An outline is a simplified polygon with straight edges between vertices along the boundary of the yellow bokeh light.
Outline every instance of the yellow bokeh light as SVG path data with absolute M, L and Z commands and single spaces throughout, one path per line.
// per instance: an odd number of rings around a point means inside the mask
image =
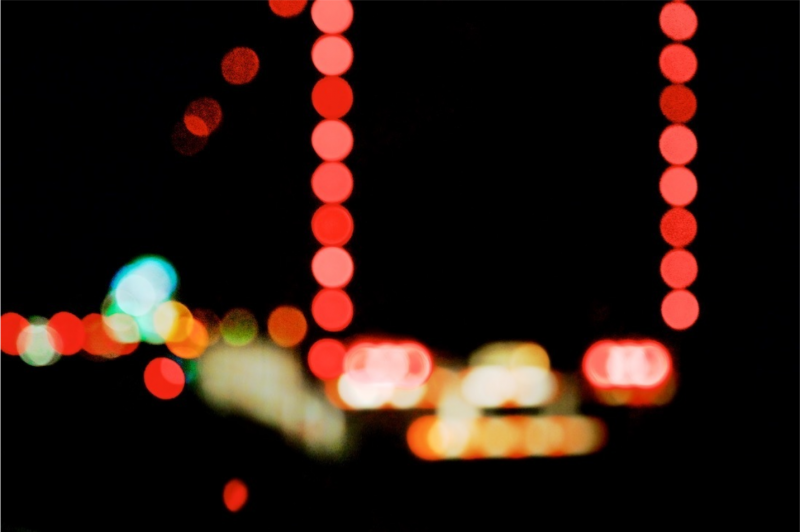
M 209 336 L 206 328 L 201 321 L 194 319 L 191 322 L 188 335 L 183 340 L 170 340 L 166 342 L 167 348 L 174 354 L 179 357 L 186 359 L 191 359 L 199 357 L 205 351 L 209 344 Z
M 153 321 L 155 332 L 168 342 L 180 342 L 188 337 L 194 322 L 194 319 L 190 310 L 184 305 L 176 301 L 167 301 L 160 304 L 156 309 L 153 315 Z

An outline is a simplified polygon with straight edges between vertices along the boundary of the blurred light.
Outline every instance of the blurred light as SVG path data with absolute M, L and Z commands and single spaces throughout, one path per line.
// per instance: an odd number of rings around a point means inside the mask
M 437 420 L 436 416 L 429 415 L 420 417 L 414 420 L 407 430 L 406 437 L 409 448 L 415 456 L 424 460 L 435 460 L 439 459 L 439 455 L 430 447 L 428 435 L 436 424 Z
M 209 344 L 209 336 L 206 328 L 200 320 L 192 319 L 190 324 L 188 333 L 186 337 L 180 340 L 166 340 L 166 347 L 175 355 L 184 359 L 193 359 L 201 356 Z
M 60 343 L 58 351 L 62 355 L 73 355 L 82 349 L 85 337 L 85 333 L 81 319 L 74 315 L 68 312 L 59 312 L 52 316 L 47 325 L 51 329 L 57 334 L 60 339 Z
M 232 512 L 238 512 L 244 505 L 247 501 L 248 497 L 248 490 L 246 485 L 240 479 L 231 479 L 225 486 L 223 492 L 223 500 L 227 509 Z
M 193 309 L 192 313 L 195 319 L 199 321 L 204 327 L 208 335 L 208 345 L 210 346 L 216 344 L 220 338 L 220 319 L 214 312 L 208 309 L 201 309 Z
M 664 321 L 671 328 L 677 330 L 684 330 L 692 326 L 696 321 L 699 315 L 699 305 L 697 300 L 693 294 L 687 290 L 673 290 L 663 299 L 661 310 Z
M 691 38 L 694 34 L 698 25 L 698 20 L 696 14 L 689 5 L 682 1 L 674 1 L 666 3 L 661 11 L 659 18 L 660 27 L 666 36 L 676 41 L 683 41 Z
M 144 380 L 146 387 L 151 394 L 160 399 L 167 400 L 175 398 L 182 392 L 185 382 L 185 377 L 182 369 L 178 363 L 168 358 L 162 357 L 157 357 L 150 361 L 146 367 L 144 373 Z
M 467 447 L 470 440 L 471 429 L 474 422 L 472 419 L 456 418 L 437 418 L 427 432 L 427 444 L 434 455 L 438 458 L 456 458 L 460 457 Z
M 311 221 L 312 231 L 316 239 L 324 246 L 342 246 L 350 240 L 354 229 L 354 224 L 353 219 L 349 211 L 341 205 L 337 205 L 328 204 L 320 207 L 313 216 Z
M 154 311 L 152 311 L 147 314 L 135 317 L 136 322 L 139 330 L 141 340 L 152 345 L 160 345 L 165 343 L 165 339 L 156 331 L 154 320 Z
M 216 130 L 222 119 L 222 112 L 220 104 L 214 98 L 204 97 L 192 101 L 187 107 L 184 113 L 184 123 L 187 129 L 193 134 L 200 137 L 207 136 Z
M 58 351 L 60 340 L 54 331 L 47 326 L 47 320 L 39 317 L 35 317 L 30 319 L 30 324 L 23 329 L 20 333 L 17 340 L 17 348 L 23 361 L 32 366 L 38 367 L 50 365 L 58 361 L 60 357 Z
M 140 334 L 138 326 L 134 317 L 123 313 L 116 313 L 108 315 L 102 315 L 103 325 L 108 336 L 113 340 L 122 344 L 138 344 L 140 339 Z
M 165 301 L 156 308 L 153 314 L 153 322 L 155 330 L 166 342 L 179 342 L 187 338 L 193 325 L 194 320 L 190 310 L 184 305 L 176 301 Z
M 354 313 L 353 305 L 349 296 L 343 291 L 339 289 L 332 289 L 324 288 L 318 292 L 312 301 L 311 309 L 315 322 L 323 329 L 330 332 L 336 332 L 344 330 L 352 321 Z
M 256 319 L 249 310 L 241 308 L 229 310 L 222 319 L 220 328 L 222 337 L 225 342 L 232 346 L 242 346 L 251 342 L 256 336 L 258 332 L 258 327 Z
M 659 145 L 660 151 L 665 160 L 671 164 L 676 165 L 685 165 L 693 160 L 697 152 L 698 147 L 696 138 L 692 131 L 686 126 L 678 124 L 674 124 L 667 127 L 662 133 L 659 140 Z
M 351 67 L 353 60 L 353 50 L 351 45 L 347 39 L 340 35 L 324 35 L 315 42 L 312 48 L 312 61 L 317 70 L 323 74 L 329 76 L 339 76 L 345 73 Z
M 337 388 L 340 398 L 349 406 L 356 409 L 372 409 L 381 407 L 389 401 L 393 392 L 393 387 L 390 385 L 382 385 L 368 384 L 351 379 L 346 373 L 339 377 Z
M 502 406 L 511 400 L 516 391 L 515 381 L 510 373 L 506 368 L 499 366 L 479 366 L 468 370 L 462 381 L 461 389 L 464 397 L 468 402 L 476 406 L 488 408 L 494 408 Z
M 145 314 L 157 304 L 170 298 L 176 289 L 178 280 L 174 267 L 163 257 L 152 255 L 147 255 L 138 258 L 121 269 L 115 275 L 111 283 L 111 289 L 117 303 L 124 312 L 136 316 Z M 121 305 L 118 290 L 126 297 L 148 301 L 148 294 L 152 293 L 155 303 L 147 308 L 144 312 L 130 312 Z M 141 288 L 138 280 L 129 285 L 122 283 L 132 276 L 145 280 L 149 288 Z M 141 295 L 141 290 L 146 290 L 145 294 Z M 120 291 L 121 287 L 129 289 Z
M 659 60 L 659 64 L 662 74 L 670 81 L 677 84 L 689 82 L 694 76 L 698 67 L 697 59 L 693 51 L 688 47 L 682 44 L 675 43 L 665 46 L 660 55 Z
M 311 7 L 311 18 L 317 28 L 323 33 L 333 34 L 345 32 L 353 21 L 353 6 L 349 0 L 315 0 Z
M 174 149 L 180 154 L 186 156 L 193 156 L 200 152 L 207 144 L 208 140 L 208 136 L 198 136 L 193 134 L 186 126 L 185 122 L 180 120 L 173 128 L 171 136 L 171 142 Z
M 352 278 L 354 270 L 354 266 L 353 261 L 349 253 L 340 247 L 324 247 L 317 251 L 312 260 L 311 267 L 314 278 L 321 286 L 328 288 L 342 288 L 348 284 Z
M 353 179 L 352 174 L 345 164 L 339 162 L 322 162 L 312 175 L 311 184 L 314 194 L 322 201 L 328 203 L 341 203 L 348 199 L 353 189 Z
M 667 203 L 673 206 L 686 206 L 694 200 L 697 192 L 697 181 L 692 171 L 683 166 L 670 166 L 662 175 L 660 182 L 660 191 L 662 196 Z
M 324 380 L 334 379 L 340 376 L 344 370 L 344 359 L 346 351 L 345 347 L 340 341 L 333 339 L 322 339 L 315 342 L 310 348 L 308 354 L 308 363 L 310 371 L 318 378 Z
M 293 347 L 301 343 L 305 337 L 307 332 L 307 322 L 301 310 L 292 306 L 278 306 L 269 316 L 267 322 L 267 327 L 268 333 L 273 341 L 278 345 L 284 347 Z
M 318 81 L 315 85 L 312 91 L 312 103 L 315 109 L 323 118 L 330 119 L 338 119 L 344 116 L 352 107 L 354 98 L 352 89 L 348 83 L 343 78 L 336 76 L 326 76 Z
M 269 0 L 268 4 L 273 13 L 284 18 L 291 18 L 297 16 L 304 10 L 307 4 L 307 0 Z
M 85 316 L 82 321 L 85 334 L 83 350 L 91 355 L 110 358 L 114 358 L 132 353 L 138 345 L 138 342 L 132 343 L 122 343 L 114 339 L 110 334 L 104 322 L 103 316 L 97 313 L 92 313 Z
M 426 348 L 415 342 L 384 342 L 378 343 L 365 341 L 356 343 L 349 348 L 344 358 L 344 370 L 350 379 L 361 384 L 396 386 L 402 388 L 412 388 L 420 386 L 427 381 L 431 374 L 433 368 L 432 357 Z
M 689 245 L 694 239 L 697 233 L 697 223 L 695 217 L 687 210 L 681 207 L 674 207 L 665 213 L 660 223 L 660 229 L 662 236 L 666 242 L 674 247 L 679 248 Z
M 492 342 L 481 347 L 471 354 L 469 360 L 471 366 L 492 365 L 499 365 L 511 367 L 527 366 L 545 369 L 550 369 L 550 361 L 546 350 L 538 344 L 531 342 Z
M 259 69 L 259 59 L 256 53 L 252 49 L 245 47 L 236 47 L 227 52 L 223 58 L 221 64 L 222 75 L 227 82 L 234 85 L 240 85 L 248 83 L 252 81 L 256 75 Z
M 695 114 L 697 107 L 697 101 L 693 91 L 684 85 L 680 84 L 673 84 L 668 86 L 662 91 L 659 102 L 661 111 L 668 120 L 678 123 L 684 123 L 690 120 Z
M 515 457 L 523 454 L 514 448 L 521 447 L 522 434 L 520 428 L 513 418 L 489 417 L 478 418 L 474 423 L 473 438 L 477 440 L 477 446 L 484 457 L 495 458 Z
M 20 352 L 17 346 L 20 333 L 29 326 L 28 320 L 19 314 L 12 312 L 8 312 L 0 316 L 0 350 L 9 355 L 19 355 Z
M 397 409 L 419 408 L 423 400 L 428 391 L 426 383 L 422 385 L 414 388 L 394 388 L 391 396 L 389 399 L 389 405 Z
M 114 299 L 118 307 L 127 314 L 134 316 L 141 316 L 151 311 L 159 301 L 158 300 L 155 291 L 150 283 L 146 278 L 133 274 L 123 277 L 114 292 Z
M 353 147 L 354 139 L 349 126 L 340 120 L 322 120 L 315 128 L 312 133 L 311 140 L 313 149 L 322 160 L 329 161 L 341 161 L 349 155 Z
M 661 343 L 651 340 L 638 341 L 630 340 L 613 341 L 609 340 L 601 340 L 590 347 L 584 356 L 582 365 L 583 373 L 591 385 L 598 388 L 620 387 L 625 388 L 655 388 L 662 385 L 670 377 L 672 370 L 672 361 L 668 351 Z
M 660 268 L 661 275 L 666 284 L 672 288 L 678 289 L 688 287 L 695 281 L 698 271 L 698 266 L 695 257 L 688 251 L 681 249 L 676 249 L 668 252 L 662 260 Z

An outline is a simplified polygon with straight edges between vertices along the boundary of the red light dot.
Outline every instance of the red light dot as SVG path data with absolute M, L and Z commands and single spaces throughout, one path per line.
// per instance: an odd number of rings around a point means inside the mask
M 207 136 L 215 130 L 219 125 L 222 119 L 222 114 L 221 107 L 217 101 L 211 98 L 199 98 L 188 105 L 184 113 L 184 123 L 189 132 L 197 136 Z
M 221 64 L 222 74 L 225 80 L 234 85 L 240 85 L 248 83 L 253 80 L 257 73 L 259 68 L 259 59 L 256 53 L 252 49 L 245 47 L 232 48 L 223 58 Z
M 85 340 L 85 332 L 82 320 L 73 314 L 66 312 L 59 312 L 50 319 L 47 326 L 54 330 L 60 339 L 60 347 L 59 352 L 63 355 L 72 355 L 81 350 Z
M 697 232 L 697 223 L 695 217 L 686 209 L 679 207 L 675 207 L 668 210 L 662 218 L 660 225 L 660 229 L 662 236 L 667 243 L 674 247 L 678 248 L 685 247 L 693 241 Z
M 240 479 L 231 479 L 225 486 L 223 490 L 223 501 L 227 509 L 232 512 L 238 512 L 244 505 L 247 501 L 248 497 L 248 490 L 246 485 Z
M 663 132 L 659 140 L 659 148 L 662 155 L 666 161 L 674 165 L 685 165 L 694 159 L 698 149 L 696 137 L 689 128 L 683 125 L 676 124 L 668 126 Z
M 351 45 L 347 39 L 340 35 L 326 35 L 319 38 L 312 47 L 312 61 L 314 65 L 322 74 L 330 76 L 339 76 L 346 72 L 352 64 L 353 60 L 353 50 Z
M 661 309 L 663 318 L 666 324 L 671 328 L 677 330 L 684 330 L 692 326 L 696 321 L 699 315 L 699 305 L 697 300 L 693 294 L 686 290 L 673 290 L 664 298 Z
M 698 64 L 697 59 L 693 51 L 688 47 L 682 44 L 674 43 L 666 46 L 662 51 L 659 58 L 659 64 L 662 74 L 670 81 L 674 83 L 685 83 L 693 78 L 697 70 Z
M 270 8 L 274 14 L 284 18 L 291 18 L 300 14 L 305 8 L 307 4 L 307 0 L 269 0 L 268 3 Z
M 684 85 L 680 84 L 672 84 L 664 89 L 660 97 L 660 108 L 665 117 L 672 122 L 681 123 L 689 121 L 695 114 L 697 107 L 697 101 L 693 91 Z
M 678 1 L 668 3 L 663 7 L 659 17 L 660 27 L 666 36 L 676 41 L 683 41 L 692 37 L 697 29 L 698 21 L 696 14 L 690 6 L 683 2 Z
M 118 342 L 109 335 L 104 325 L 103 318 L 99 313 L 92 313 L 87 315 L 82 319 L 82 323 L 85 335 L 82 349 L 91 355 L 114 358 L 122 354 L 130 354 L 126 351 L 130 344 L 126 345 Z M 137 344 L 132 344 L 135 348 Z
M 171 138 L 173 148 L 182 155 L 187 156 L 193 156 L 200 152 L 206 145 L 208 141 L 208 136 L 198 136 L 192 133 L 186 126 L 185 121 L 182 120 L 176 124 L 173 130 Z M 196 123 L 192 122 L 195 129 L 201 128 Z
M 340 341 L 333 339 L 321 339 L 316 342 L 310 347 L 308 355 L 308 362 L 310 371 L 318 378 L 324 380 L 330 380 L 339 377 L 343 372 L 344 359 L 346 352 L 346 348 Z
M 353 305 L 349 296 L 343 290 L 326 288 L 321 290 L 313 299 L 311 309 L 315 321 L 321 328 L 330 332 L 336 332 L 344 330 L 352 321 L 354 313 Z
M 317 168 L 312 176 L 311 183 L 312 189 L 315 195 L 322 201 L 328 203 L 340 203 L 348 199 L 353 190 L 353 179 L 352 174 L 345 164 L 339 162 L 324 162 Z
M 677 249 L 667 253 L 662 260 L 660 268 L 661 275 L 666 284 L 672 288 L 677 289 L 685 288 L 689 286 L 695 281 L 698 271 L 698 267 L 697 262 L 693 254 L 688 251 L 681 249 Z
M 681 166 L 672 166 L 663 172 L 659 185 L 662 196 L 667 203 L 674 206 L 685 206 L 692 202 L 696 195 L 697 191 L 697 182 L 695 176 L 688 168 Z
M 354 97 L 352 89 L 348 83 L 343 78 L 336 76 L 328 76 L 319 80 L 315 85 L 312 91 L 312 103 L 317 112 L 324 118 L 333 119 L 341 118 L 351 109 Z
M 340 120 L 322 120 L 315 128 L 312 133 L 311 142 L 315 151 L 320 158 L 327 161 L 341 161 L 349 155 L 353 147 L 354 139 L 349 126 Z
M 347 30 L 352 22 L 353 18 L 353 6 L 349 0 L 315 0 L 312 5 L 311 10 L 311 16 L 312 20 L 316 26 L 321 32 L 330 34 L 341 33 Z
M 326 246 L 342 246 L 350 240 L 354 229 L 354 224 L 352 216 L 347 209 L 340 205 L 323 205 L 313 215 L 311 223 L 314 236 L 320 243 Z
M 9 355 L 19 355 L 18 340 L 21 333 L 29 324 L 28 320 L 17 313 L 10 312 L 3 314 L 0 318 L 0 350 Z
M 170 359 L 163 357 L 158 357 L 149 362 L 144 371 L 144 380 L 146 387 L 151 394 L 160 399 L 168 400 L 176 397 L 182 392 L 185 382 L 185 376 L 182 369 L 178 363 Z
M 349 253 L 340 247 L 324 247 L 317 252 L 312 260 L 312 273 L 319 284 L 327 288 L 341 288 L 347 285 L 352 278 L 354 269 L 353 261 Z

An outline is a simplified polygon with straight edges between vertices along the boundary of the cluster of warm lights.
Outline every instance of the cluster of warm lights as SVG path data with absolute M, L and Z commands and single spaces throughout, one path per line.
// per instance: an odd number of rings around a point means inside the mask
M 661 310 L 664 321 L 671 329 L 684 330 L 695 324 L 699 314 L 699 305 L 695 296 L 687 289 L 696 279 L 698 266 L 694 255 L 685 248 L 694 240 L 697 230 L 696 220 L 686 206 L 693 201 L 697 191 L 697 183 L 694 174 L 686 165 L 694 159 L 697 151 L 697 139 L 686 123 L 696 114 L 697 102 L 694 93 L 686 84 L 694 77 L 697 69 L 697 60 L 693 51 L 684 43 L 694 35 L 697 28 L 697 18 L 692 8 L 684 1 L 670 1 L 662 9 L 659 20 L 661 29 L 672 42 L 664 47 L 659 58 L 661 73 L 672 83 L 661 92 L 660 107 L 663 114 L 671 123 L 662 133 L 659 142 L 660 153 L 669 165 L 660 179 L 660 190 L 664 199 L 671 207 L 661 220 L 660 229 L 664 239 L 672 248 L 662 260 L 660 269 L 663 280 L 672 289 L 663 300 Z
M 312 274 L 321 288 L 311 302 L 311 314 L 317 326 L 328 333 L 338 333 L 345 330 L 352 322 L 354 311 L 352 300 L 344 289 L 351 281 L 354 271 L 354 261 L 344 246 L 350 241 L 354 228 L 353 219 L 348 209 L 342 205 L 350 196 L 353 186 L 352 172 L 343 162 L 353 149 L 353 135 L 349 127 L 342 119 L 351 109 L 353 102 L 353 90 L 343 76 L 349 69 L 353 60 L 353 50 L 348 40 L 341 34 L 349 28 L 353 18 L 353 7 L 350 0 L 316 0 L 311 7 L 311 19 L 322 34 L 313 45 L 311 55 L 314 66 L 323 76 L 314 86 L 311 96 L 312 105 L 322 119 L 312 131 L 311 144 L 321 162 L 311 177 L 312 190 L 321 203 L 311 219 L 312 233 L 320 246 L 311 262 Z M 316 376 L 325 379 L 335 378 L 342 374 L 345 346 L 336 338 L 322 338 L 309 348 L 309 367 Z
M 500 458 L 551 457 L 585 455 L 596 452 L 602 448 L 606 440 L 606 426 L 600 419 L 576 415 L 572 416 L 515 416 L 467 418 L 459 417 L 423 416 L 412 422 L 407 431 L 407 444 L 414 455 L 425 460 Z

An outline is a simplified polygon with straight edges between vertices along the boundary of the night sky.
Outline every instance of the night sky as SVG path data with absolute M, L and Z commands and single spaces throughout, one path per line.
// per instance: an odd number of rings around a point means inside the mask
M 348 334 L 379 333 L 415 338 L 443 357 L 463 359 L 487 341 L 532 339 L 548 349 L 554 369 L 575 373 L 589 344 L 604 337 L 653 337 L 671 348 L 680 381 L 673 403 L 658 409 L 610 409 L 584 402 L 582 412 L 605 418 L 611 435 L 606 450 L 590 457 L 426 464 L 413 459 L 405 445 L 404 430 L 415 414 L 392 412 L 351 414 L 362 435 L 356 458 L 342 464 L 320 464 L 285 444 L 278 432 L 243 419 L 216 415 L 189 389 L 174 401 L 158 401 L 143 387 L 142 370 L 164 347 L 142 345 L 133 356 L 101 363 L 76 356 L 39 369 L 2 354 L 2 527 L 11 530 L 295 530 L 349 525 L 353 530 L 431 530 L 497 519 L 495 526 L 635 529 L 694 523 L 715 528 L 736 524 L 764 530 L 795 528 L 798 494 L 798 114 L 798 2 L 695 2 L 699 31 L 689 42 L 700 65 L 690 85 L 699 100 L 691 125 L 700 146 L 692 167 L 700 189 L 690 208 L 700 227 L 691 247 L 701 272 L 692 288 L 700 303 L 700 319 L 688 332 L 671 331 L 660 317 L 660 302 L 668 290 L 658 272 L 667 246 L 658 231 L 666 207 L 657 184 L 665 165 L 657 141 L 667 122 L 658 107 L 659 94 L 668 83 L 658 69 L 658 54 L 669 41 L 657 26 L 662 2 L 355 2 L 355 20 L 346 34 L 356 54 L 347 78 L 356 100 L 345 120 L 353 130 L 356 145 L 347 160 L 356 184 L 346 205 L 353 215 L 355 276 L 347 289 L 357 310 Z M 309 224 L 318 203 L 308 183 L 319 161 L 309 140 L 318 119 L 309 95 L 319 76 L 309 56 L 318 33 L 306 9 L 298 18 L 279 19 L 264 2 L 8 2 L 3 3 L 2 311 L 31 316 L 98 312 L 115 272 L 141 254 L 159 254 L 171 261 L 180 276 L 178 299 L 191 308 L 250 308 L 262 325 L 272 308 L 286 303 L 308 311 L 317 286 L 308 267 L 317 246 Z M 189 102 L 205 95 L 221 103 L 224 121 L 200 153 L 188 158 L 174 151 L 169 135 Z M 232 87 L 220 74 L 221 57 L 234 46 L 251 46 L 262 64 L 253 83 Z M 221 503 L 222 485 L 233 476 L 247 481 L 251 498 L 241 513 L 230 514 Z M 324 332 L 312 326 L 298 357 Z

